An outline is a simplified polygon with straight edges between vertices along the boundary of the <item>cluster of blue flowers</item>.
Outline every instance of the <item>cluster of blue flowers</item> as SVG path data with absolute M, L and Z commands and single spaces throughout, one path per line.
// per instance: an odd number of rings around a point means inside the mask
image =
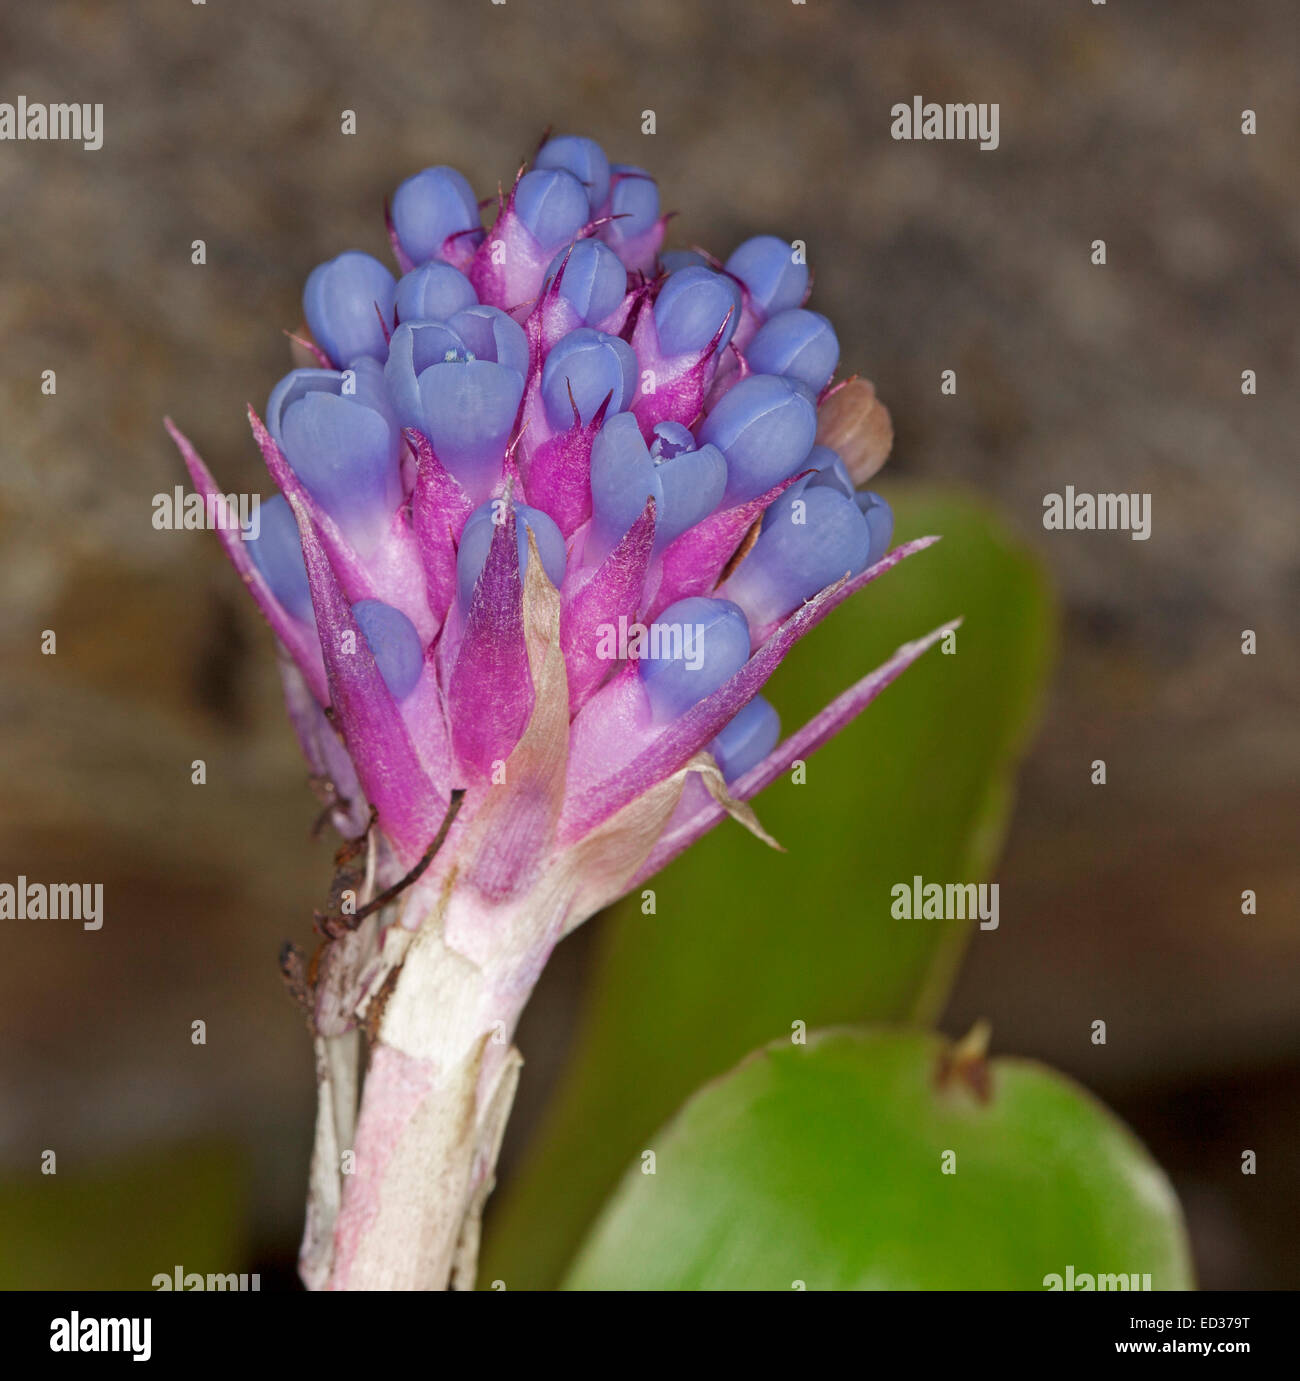
M 828 585 L 878 562 L 891 546 L 892 515 L 883 498 L 856 488 L 840 456 L 816 443 L 819 407 L 840 361 L 836 333 L 827 318 L 805 308 L 809 272 L 788 243 L 769 235 L 749 239 L 721 265 L 694 251 L 659 253 L 664 225 L 656 183 L 643 169 L 610 163 L 593 140 L 564 136 L 545 143 L 487 232 L 469 182 L 449 167 L 429 168 L 400 185 L 391 204 L 391 227 L 401 278 L 368 254 L 352 250 L 316 268 L 306 281 L 302 309 L 322 367 L 292 370 L 270 393 L 265 425 L 292 471 L 382 591 L 395 528 L 408 527 L 418 468 L 411 433 L 420 433 L 465 497 L 464 512 L 447 514 L 455 547 L 455 587 L 447 607 L 411 608 L 409 591 L 355 602 L 352 612 L 396 701 L 412 695 L 446 629 L 465 625 L 507 490 L 512 494 L 521 571 L 527 566 L 530 532 L 545 571 L 565 602 L 606 567 L 654 499 L 646 604 L 696 553 L 714 578 L 724 570 L 701 525 L 733 510 L 762 531 L 724 582 L 660 607 L 654 621 L 703 630 L 698 655 L 647 656 L 638 667 L 655 722 L 668 723 L 728 681 L 778 623 Z M 247 546 L 270 590 L 291 618 L 311 626 L 314 609 L 294 514 L 283 496 L 263 503 L 261 535 Z M 770 753 L 780 733 L 775 710 L 758 696 L 747 703 L 710 745 L 729 781 Z

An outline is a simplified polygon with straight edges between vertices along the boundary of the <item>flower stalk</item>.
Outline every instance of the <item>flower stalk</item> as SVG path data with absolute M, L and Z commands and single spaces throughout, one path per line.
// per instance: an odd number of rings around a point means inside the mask
M 319 1099 L 300 1272 L 310 1289 L 472 1288 L 480 1223 L 522 1062 L 512 1040 L 521 1013 L 556 943 L 729 815 L 771 845 L 747 801 L 839 730 L 953 624 L 907 646 L 784 740 L 777 712 L 759 693 L 791 647 L 844 600 L 938 539 L 926 536 L 892 548 L 893 514 L 882 496 L 855 487 L 882 465 L 893 435 L 887 412 L 865 380 L 834 381 L 840 350 L 830 321 L 804 307 L 810 281 L 800 253 L 771 235 L 745 242 L 726 263 L 660 252 L 665 225 L 654 180 L 643 170 L 610 163 L 590 139 L 548 140 L 484 230 L 470 185 L 450 168 L 427 169 L 398 188 L 388 221 L 401 281 L 371 256 L 350 250 L 308 277 L 303 308 L 319 368 L 292 370 L 249 421 L 278 494 L 264 502 L 259 533 L 217 533 L 276 636 L 287 707 L 325 813 L 345 839 L 313 958 L 286 948 L 281 967 L 313 1033 Z M 167 421 L 199 494 L 220 492 L 194 447 Z

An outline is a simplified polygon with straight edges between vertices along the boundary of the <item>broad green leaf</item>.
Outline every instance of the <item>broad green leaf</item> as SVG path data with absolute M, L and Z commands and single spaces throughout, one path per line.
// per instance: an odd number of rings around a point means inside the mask
M 671 1123 L 646 1142 L 655 1157 L 652 1174 L 639 1161 L 629 1169 L 564 1283 L 572 1289 L 1044 1289 L 1073 1276 L 1076 1288 L 1191 1288 L 1191 1269 L 1182 1215 L 1170 1184 L 1134 1136 L 1086 1091 L 1037 1063 L 1015 1059 L 973 1060 L 964 1070 L 952 1068 L 953 1048 L 939 1035 L 915 1032 L 840 1032 L 825 1033 L 803 1045 L 775 1042 L 693 1097 Z
M 223 1145 L 183 1145 L 89 1166 L 68 1153 L 57 1156 L 54 1173 L 33 1172 L 0 1180 L 0 1289 L 84 1290 L 89 1289 L 150 1290 L 157 1274 L 172 1276 L 177 1265 L 189 1273 L 226 1275 L 246 1271 L 247 1167 L 240 1152 Z
M 901 644 L 964 614 L 952 656 L 934 648 L 840 735 L 807 762 L 805 784 L 778 781 L 755 801 L 760 818 L 789 852 L 773 852 L 727 821 L 653 881 L 655 914 L 643 915 L 640 895 L 593 923 L 603 931 L 570 1066 L 522 1170 L 490 1209 L 482 1280 L 504 1279 L 509 1289 L 552 1287 L 628 1159 L 697 1086 L 801 1020 L 808 1028 L 866 1020 L 925 1020 L 938 1013 L 970 930 L 966 924 L 892 919 L 890 887 L 919 875 L 938 882 L 987 879 L 1003 836 L 1013 771 L 1035 716 L 1052 644 L 1054 611 L 1037 564 L 987 510 L 965 498 L 886 492 L 898 513 L 897 540 L 938 532 L 944 541 L 912 558 L 837 611 L 790 655 L 767 691 L 789 730 L 801 724 Z

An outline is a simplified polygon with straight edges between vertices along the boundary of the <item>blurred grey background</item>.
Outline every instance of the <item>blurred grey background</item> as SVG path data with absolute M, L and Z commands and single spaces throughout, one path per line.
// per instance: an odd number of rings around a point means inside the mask
M 280 940 L 303 937 L 328 880 L 328 845 L 307 838 L 314 809 L 279 701 L 268 637 L 209 535 L 153 531 L 150 499 L 183 479 L 160 418 L 171 413 L 231 490 L 264 485 L 242 412 L 284 372 L 303 279 L 314 264 L 350 246 L 385 254 L 381 203 L 402 178 L 430 163 L 455 163 L 486 196 L 533 150 L 544 127 L 588 134 L 659 176 L 675 242 L 722 252 L 759 230 L 804 239 L 848 365 L 872 377 L 896 420 L 893 475 L 956 483 L 989 496 L 1049 563 L 1065 606 L 1065 642 L 1045 721 L 1028 760 L 1002 871 L 1002 930 L 975 938 L 946 1026 L 990 1016 L 998 1049 L 1035 1055 L 1075 1073 L 1130 1120 L 1173 1174 L 1190 1213 L 1205 1286 L 1300 1285 L 1296 1255 L 1300 760 L 1297 714 L 1297 159 L 1296 8 L 1291 0 L 1157 3 L 775 0 L 400 3 L 52 0 L 0 8 L 0 98 L 104 103 L 104 148 L 0 143 L 0 713 L 0 878 L 101 878 L 114 902 L 100 935 L 7 926 L 0 978 L 0 1163 L 25 1170 L 51 1144 L 88 1160 L 170 1139 L 222 1135 L 250 1150 L 249 1249 L 270 1273 L 293 1260 L 313 1100 L 309 1046 L 274 969 Z M 587 940 L 563 947 L 522 1034 L 530 1065 L 516 1138 L 525 1133 L 564 1049 Z M 1153 537 L 1043 532 L 1042 495 L 1066 486 L 1153 494 Z M 999 102 L 1001 147 L 891 141 L 890 105 L 912 98 Z M 201 1049 L 188 1041 L 195 1017 L 221 1033 Z M 1096 1017 L 1111 1028 L 1104 1055 L 1086 1041 Z M 1243 1148 L 1260 1154 L 1256 1178 L 1238 1173 Z M 958 396 L 940 396 L 939 373 L 957 370 Z M 1106 759 L 1108 786 L 1089 785 L 1092 759 Z M 57 630 L 57 656 L 40 656 L 41 630 Z M 208 785 L 190 785 L 192 759 L 207 760 Z M 1257 631 L 1258 656 L 1240 655 L 1244 628 Z M 1240 914 L 1244 888 L 1258 892 L 1258 915 Z M 1258 397 L 1239 392 L 1246 368 L 1258 372 Z M 1241 135 L 1243 109 L 1257 111 L 1259 134 Z M 57 371 L 57 395 L 41 396 L 43 369 Z

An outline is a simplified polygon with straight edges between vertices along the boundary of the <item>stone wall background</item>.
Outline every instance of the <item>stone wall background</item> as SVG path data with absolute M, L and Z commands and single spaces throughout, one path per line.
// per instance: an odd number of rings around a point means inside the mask
M 104 103 L 105 147 L 0 144 L 0 781 L 0 877 L 102 878 L 116 904 L 100 935 L 8 930 L 0 973 L 0 1159 L 18 1166 L 56 1139 L 91 1156 L 178 1136 L 229 1135 L 252 1151 L 254 1244 L 269 1262 L 293 1251 L 311 1111 L 310 1054 L 273 967 L 280 939 L 307 935 L 304 900 L 322 893 L 328 848 L 306 838 L 314 810 L 280 706 L 267 636 L 210 539 L 152 530 L 150 498 L 183 478 L 159 419 L 171 412 L 230 489 L 258 487 L 262 475 L 241 414 L 283 372 L 302 279 L 313 264 L 352 245 L 382 254 L 382 197 L 419 166 L 456 163 L 486 196 L 552 125 L 600 137 L 615 157 L 650 164 L 680 216 L 675 240 L 723 249 L 764 228 L 808 240 L 820 304 L 833 303 L 846 359 L 874 379 L 898 426 L 892 477 L 956 482 L 992 498 L 1050 563 L 1065 607 L 1065 641 L 1047 716 L 1024 772 L 1002 879 L 1004 928 L 997 945 L 974 944 L 948 1022 L 992 1015 L 998 1044 L 1076 1071 L 1130 1119 L 1174 1172 L 1190 1208 L 1205 1285 L 1295 1285 L 1297 1035 L 1298 622 L 1296 12 L 1291 0 L 1040 5 L 982 0 L 809 0 L 357 4 L 354 0 L 283 0 L 268 4 L 56 1 L 0 10 L 0 98 Z M 1153 493 L 1152 540 L 1042 531 L 1042 494 L 1065 486 Z M 516 1136 L 524 1133 L 563 1049 L 587 940 L 565 946 L 523 1032 L 531 1079 Z M 1001 148 L 892 142 L 888 108 L 912 97 L 1000 102 Z M 1098 1014 L 1113 1025 L 1103 1074 L 1079 1035 Z M 199 1053 L 185 1038 L 196 1015 L 225 1034 Z M 1104 800 L 1087 783 L 1093 757 L 1108 761 Z M 1236 1173 L 1243 1146 L 1261 1154 L 1255 1182 Z M 959 371 L 959 396 L 939 397 L 942 368 Z M 1259 656 L 1240 656 L 1241 629 L 1258 631 Z M 58 630 L 57 658 L 38 655 L 44 628 Z M 1090 267 L 1092 239 L 1108 241 L 1108 267 Z M 1242 369 L 1258 371 L 1259 397 L 1240 395 Z M 195 757 L 208 760 L 209 786 L 189 785 Z M 1240 916 L 1244 887 L 1258 890 L 1259 915 Z M 357 110 L 358 134 L 339 135 L 342 108 Z M 1243 108 L 1258 111 L 1260 134 L 1241 136 Z M 57 370 L 57 396 L 39 393 L 44 368 Z M 638 132 L 644 108 L 659 116 L 653 139 Z M 194 238 L 208 242 L 206 267 L 189 262 Z

